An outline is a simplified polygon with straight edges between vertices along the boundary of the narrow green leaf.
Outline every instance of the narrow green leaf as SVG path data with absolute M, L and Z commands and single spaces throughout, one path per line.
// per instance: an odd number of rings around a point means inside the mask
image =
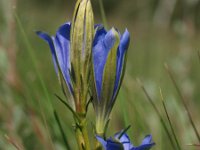
M 120 139 L 128 130 L 131 126 L 130 124 L 129 126 L 124 129 L 118 138 Z
M 173 75 L 172 72 L 167 64 L 165 64 L 165 68 L 175 88 L 178 94 L 178 96 L 179 96 L 182 103 L 186 111 L 190 122 L 193 128 L 195 134 L 199 142 L 200 142 L 200 136 L 196 127 L 192 118 L 192 116 L 186 103 L 185 97 L 183 96 Z
M 33 65 L 33 69 L 34 69 L 38 78 L 43 91 L 47 100 L 51 107 L 49 108 L 53 109 L 52 103 L 49 96 L 48 91 L 45 85 L 42 77 L 37 67 L 37 63 L 35 53 L 34 55 L 34 51 L 29 41 L 26 33 L 20 20 L 20 19 L 16 13 L 15 14 L 15 18 L 17 22 L 17 24 L 22 35 L 22 39 L 23 39 L 26 46 L 31 60 Z M 49 138 L 52 149 L 55 149 L 52 138 L 50 134 L 50 132 L 47 125 L 47 121 L 45 116 L 41 108 L 41 115 L 42 115 L 45 126 L 46 129 L 48 134 L 48 138 Z M 39 104 L 40 106 L 40 102 L 39 100 Z
M 88 112 L 88 108 L 90 103 L 93 101 L 93 97 L 91 96 L 89 100 L 87 101 L 86 108 L 86 114 Z
M 168 113 L 164 100 L 161 88 L 160 88 L 161 102 L 162 100 L 163 107 L 167 117 L 170 127 L 172 133 L 174 137 L 176 144 L 178 148 L 178 150 L 181 150 L 181 148 L 176 135 L 173 127 Z
M 104 134 L 103 137 L 106 141 L 106 135 L 108 128 L 110 120 L 111 119 L 107 120 L 104 130 Z
M 97 90 L 95 76 L 94 67 L 94 63 L 91 64 L 93 64 L 92 68 L 91 77 L 91 81 L 89 83 L 91 88 L 90 88 L 93 98 L 93 105 L 96 111 L 97 109 L 96 108 L 98 104 Z
M 171 135 L 164 120 L 163 120 L 162 116 L 159 111 L 155 104 L 154 103 L 152 99 L 149 95 L 141 81 L 138 79 L 137 80 L 141 88 L 149 101 L 155 111 L 157 115 L 160 120 L 165 132 L 167 135 L 170 141 L 171 145 L 173 149 L 176 149 L 176 147 L 173 140 Z
M 65 134 L 60 121 L 59 116 L 58 116 L 56 111 L 54 109 L 54 115 L 56 122 L 58 125 L 60 131 L 65 145 L 67 150 L 70 150 L 70 147 Z
M 60 97 L 56 94 L 55 95 L 58 99 L 59 100 L 63 103 L 74 116 L 80 123 L 80 120 L 78 116 L 71 106 L 67 103 Z
M 101 13 L 102 20 L 105 27 L 107 30 L 108 26 L 106 16 L 104 7 L 103 2 L 103 0 L 99 0 L 99 4 Z
M 188 146 L 200 147 L 200 144 L 188 144 Z

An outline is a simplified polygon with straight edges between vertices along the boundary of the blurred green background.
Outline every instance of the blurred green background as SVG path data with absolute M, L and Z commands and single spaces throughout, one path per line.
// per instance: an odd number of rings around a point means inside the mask
M 140 79 L 159 110 L 166 124 L 169 129 L 169 125 L 161 102 L 160 89 L 161 88 L 167 109 L 174 129 L 183 150 L 196 149 L 189 144 L 198 144 L 199 142 L 190 123 L 186 112 L 164 66 L 164 62 L 168 64 L 185 99 L 197 129 L 200 133 L 200 120 L 199 116 L 200 98 L 200 64 L 198 54 L 200 47 L 200 0 L 103 0 L 107 19 L 109 27 L 116 26 L 122 33 L 127 27 L 131 35 L 130 47 L 128 53 L 127 67 L 124 81 L 111 117 L 111 122 L 109 127 L 108 136 L 112 135 L 117 131 L 130 125 L 132 126 L 128 133 L 135 145 L 139 145 L 144 136 L 151 133 L 156 144 L 153 150 L 171 150 L 173 149 L 167 136 L 156 113 L 136 80 L 138 78 Z M 68 140 L 73 149 L 77 149 L 72 125 L 73 121 L 70 112 L 55 98 L 54 93 L 63 96 L 61 92 L 52 62 L 48 45 L 36 36 L 35 31 L 42 30 L 54 35 L 58 27 L 65 22 L 71 20 L 74 6 L 76 0 L 0 0 L 0 149 L 5 150 L 13 150 L 17 148 L 31 150 L 61 150 L 65 149 L 63 140 L 53 114 L 53 109 L 55 109 L 59 115 Z M 92 0 L 95 17 L 95 23 L 101 23 L 102 19 L 98 0 Z M 88 118 L 92 118 L 92 107 L 90 107 L 90 112 Z M 91 129 L 94 119 L 90 119 L 91 123 L 88 125 Z M 15 15 L 19 19 L 21 26 L 17 23 Z M 91 135 L 91 140 L 95 139 Z

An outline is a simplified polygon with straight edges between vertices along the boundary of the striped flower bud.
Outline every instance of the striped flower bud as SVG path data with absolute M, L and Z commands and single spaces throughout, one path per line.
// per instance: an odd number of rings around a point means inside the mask
M 94 100 L 93 101 L 93 105 L 95 110 L 96 116 L 96 132 L 100 135 L 104 133 L 104 129 L 109 118 L 110 113 L 112 109 L 116 99 L 116 97 L 120 88 L 125 68 L 126 53 L 128 48 L 130 38 L 129 33 L 126 29 L 123 35 L 122 35 L 114 28 L 107 32 L 102 26 L 98 26 L 96 32 L 93 44 L 93 84 L 92 91 Z

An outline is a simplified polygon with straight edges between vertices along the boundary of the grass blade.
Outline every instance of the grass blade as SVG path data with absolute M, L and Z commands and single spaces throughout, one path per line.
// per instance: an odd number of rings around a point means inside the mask
M 17 21 L 17 23 L 22 34 L 22 36 L 24 40 L 26 46 L 32 62 L 33 64 L 34 69 L 36 72 L 36 74 L 38 78 L 44 93 L 50 105 L 53 106 L 52 105 L 47 89 L 41 76 L 38 69 L 37 68 L 36 57 L 33 52 L 33 49 L 30 44 L 28 40 L 27 36 L 20 20 L 18 16 L 17 15 L 16 13 L 15 16 L 15 17 Z M 54 107 L 50 107 L 52 108 Z
M 129 112 L 127 111 L 127 107 L 126 102 L 122 101 L 123 100 L 123 96 L 124 96 L 123 90 L 122 90 L 121 94 L 121 98 L 119 95 L 119 102 L 121 107 L 121 111 L 122 113 L 124 126 L 128 126 L 129 124 Z
M 164 100 L 161 88 L 160 87 L 160 92 L 162 104 L 164 108 L 164 110 L 166 114 L 170 127 L 172 133 L 174 137 L 178 150 L 181 150 L 181 148 L 176 135 L 173 127 L 168 113 Z
M 6 140 L 12 145 L 14 145 L 12 146 L 16 148 L 16 150 L 24 150 L 24 147 L 23 149 L 22 145 L 19 144 L 15 139 L 10 137 L 7 135 L 5 135 Z
M 188 146 L 200 147 L 200 144 L 189 144 Z
M 200 136 L 195 125 L 193 121 L 192 116 L 187 106 L 186 101 L 179 88 L 176 82 L 174 77 L 173 76 L 172 72 L 167 64 L 165 64 L 165 68 L 171 80 L 172 81 L 175 88 L 178 94 L 178 96 L 179 96 L 182 103 L 186 111 L 190 122 L 192 126 L 196 136 L 200 144 Z
M 54 109 L 54 116 L 57 123 L 60 131 L 65 145 L 67 150 L 70 150 L 70 147 L 66 137 L 63 129 L 59 118 L 56 111 Z
M 15 16 L 17 23 L 18 26 L 22 35 L 22 39 L 24 39 L 25 44 L 27 48 L 30 58 L 33 64 L 33 67 L 35 71 L 40 83 L 46 98 L 47 98 L 47 99 L 49 103 L 52 107 L 51 107 L 53 110 L 53 107 L 48 94 L 47 89 L 43 81 L 38 69 L 37 68 L 36 58 L 33 52 L 33 50 L 31 46 L 29 41 L 22 24 L 20 20 L 20 19 L 16 13 L 15 12 Z M 55 148 L 53 144 L 52 138 L 51 137 L 50 132 L 48 128 L 47 123 L 45 116 L 43 112 L 41 112 L 43 117 L 43 118 L 46 128 L 49 138 L 49 139 L 51 142 L 52 149 L 56 149 Z
M 170 141 L 171 145 L 173 148 L 174 149 L 176 149 L 176 147 L 171 136 L 166 124 L 165 123 L 163 119 L 161 114 L 160 113 L 158 109 L 154 103 L 152 99 L 146 90 L 144 86 L 140 80 L 138 78 L 137 80 L 144 93 L 151 104 L 156 113 L 159 118 L 164 129 Z
M 81 122 L 79 117 L 69 104 L 67 103 L 60 97 L 56 94 L 55 95 L 58 99 L 59 100 L 71 111 L 69 112 L 73 112 L 72 113 L 76 119 L 80 122 Z
M 104 7 L 103 2 L 103 0 L 99 0 L 99 4 L 101 13 L 102 20 L 105 28 L 107 29 L 108 27 L 106 16 Z

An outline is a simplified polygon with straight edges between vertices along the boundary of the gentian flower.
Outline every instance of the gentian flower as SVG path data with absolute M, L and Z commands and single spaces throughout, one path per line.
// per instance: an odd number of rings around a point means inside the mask
M 65 86 L 66 84 L 67 88 L 65 88 L 65 92 L 67 91 L 68 94 L 67 95 L 71 97 L 73 95 L 74 91 L 70 75 L 71 68 L 70 57 L 70 36 L 71 24 L 72 23 L 68 22 L 62 25 L 61 25 L 57 31 L 55 36 L 49 36 L 47 33 L 39 31 L 37 32 L 38 36 L 46 41 L 49 45 L 51 52 L 54 65 L 56 72 L 58 76 L 63 87 Z M 65 84 L 63 84 L 63 80 Z
M 40 38 L 44 39 L 48 43 L 51 50 L 52 55 L 54 64 L 55 65 L 55 69 L 60 80 L 64 93 L 67 97 L 71 103 L 71 107 L 80 115 L 86 115 L 86 107 L 88 99 L 89 81 L 90 77 L 92 49 L 92 43 L 94 36 L 94 22 L 92 8 L 90 0 L 78 0 L 75 9 L 72 23 L 68 22 L 61 26 L 56 33 L 56 35 L 51 37 L 47 34 L 43 32 L 37 32 Z
M 130 39 L 130 35 L 127 29 L 122 35 L 114 28 L 108 31 L 107 31 L 100 25 L 96 27 L 96 32 L 93 44 L 93 72 L 92 85 L 93 105 L 95 110 L 96 116 L 96 130 L 97 134 L 101 135 L 104 133 L 104 129 L 109 119 L 109 116 L 114 104 L 119 90 L 121 85 L 125 69 L 126 54 Z
M 119 133 L 115 134 L 114 138 L 111 137 L 106 140 L 105 141 L 102 137 L 98 136 L 96 137 L 99 142 L 101 143 L 104 149 L 105 150 L 148 150 L 152 148 L 155 144 L 156 143 L 152 142 L 152 137 L 151 135 L 147 135 L 143 140 L 140 146 L 134 146 L 131 142 L 127 134 L 126 133 L 118 132 Z

